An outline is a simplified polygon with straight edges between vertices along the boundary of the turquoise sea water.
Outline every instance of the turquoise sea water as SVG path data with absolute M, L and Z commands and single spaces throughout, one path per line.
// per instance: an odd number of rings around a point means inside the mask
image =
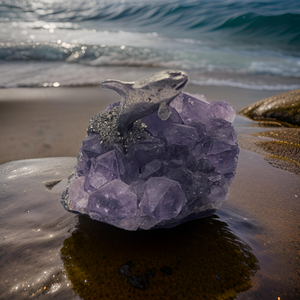
M 219 1 L 197 0 L 193 1 L 149 0 L 142 1 L 130 0 L 94 0 L 90 1 L 76 0 L 72 1 L 52 0 L 4 0 L 0 5 L 0 81 L 0 87 L 33 86 L 52 85 L 54 81 L 59 81 L 60 85 L 81 85 L 98 83 L 106 76 L 103 67 L 124 67 L 125 74 L 128 68 L 163 68 L 182 69 L 192 74 L 192 83 L 200 85 L 206 84 L 236 86 L 259 89 L 285 89 L 300 88 L 300 2 L 296 0 L 233 1 Z

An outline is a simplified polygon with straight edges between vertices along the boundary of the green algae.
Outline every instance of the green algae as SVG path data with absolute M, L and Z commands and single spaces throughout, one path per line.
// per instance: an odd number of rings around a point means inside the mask
M 84 216 L 80 216 L 78 226 L 70 237 L 66 239 L 61 250 L 61 255 L 67 274 L 73 285 L 74 291 L 83 299 L 211 299 L 234 299 L 238 293 L 247 290 L 251 287 L 251 277 L 259 267 L 257 259 L 251 252 L 251 248 L 233 234 L 226 223 L 221 221 L 215 215 L 210 217 L 196 220 L 180 225 L 175 228 L 133 232 L 122 230 L 90 219 Z M 130 274 L 136 278 L 147 276 L 144 288 L 135 288 L 128 279 L 119 273 L 119 269 L 126 264 L 130 264 Z
M 253 133 L 252 135 L 257 136 L 268 137 L 272 138 L 281 142 L 285 142 L 290 144 L 299 145 L 300 145 L 300 129 L 285 129 L 283 130 L 277 130 L 261 132 L 257 133 Z
M 261 142 L 257 143 L 257 145 L 264 149 L 264 150 L 270 154 L 275 158 L 276 158 L 292 162 L 300 166 L 300 145 L 298 144 L 289 143 L 280 141 L 264 141 L 266 142 Z
M 296 128 L 299 126 L 295 126 L 286 122 L 281 121 L 274 118 L 263 118 L 265 119 L 257 118 L 252 118 L 252 120 L 258 122 L 259 126 L 272 127 L 283 127 L 292 128 Z
M 267 113 L 266 114 L 267 117 L 274 118 L 296 125 L 300 125 L 300 103 L 298 103 L 293 105 L 274 108 L 272 109 L 272 113 L 271 111 Z
M 300 90 L 295 90 L 261 100 L 245 107 L 237 112 L 257 122 L 261 126 L 288 127 L 283 130 L 269 131 L 262 133 L 252 134 L 259 136 L 272 138 L 279 141 L 266 141 L 255 143 L 257 145 L 268 153 L 267 158 L 270 162 L 275 161 L 274 166 L 284 169 L 287 169 L 296 174 L 300 173 L 299 165 L 300 161 L 300 154 L 299 150 L 300 138 L 300 132 L 298 128 L 300 125 Z
M 257 133 L 251 135 L 266 137 L 275 139 L 271 141 L 264 141 L 256 143 L 256 145 L 265 150 L 268 154 L 268 156 L 274 159 L 280 160 L 291 163 L 296 166 L 295 167 L 294 171 L 297 175 L 300 171 L 300 129 L 286 129 L 282 130 L 276 130 Z

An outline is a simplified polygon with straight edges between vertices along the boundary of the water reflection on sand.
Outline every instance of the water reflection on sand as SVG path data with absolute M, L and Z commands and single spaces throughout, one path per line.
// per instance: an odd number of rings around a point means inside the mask
M 91 220 L 87 217 L 74 215 L 65 211 L 60 203 L 60 195 L 65 186 L 65 182 L 54 184 L 70 174 L 76 162 L 76 158 L 59 158 L 17 161 L 0 166 L 1 189 L 0 194 L 1 232 L 0 251 L 0 299 L 26 299 L 38 297 L 42 299 L 93 299 L 150 298 L 180 299 L 184 297 L 194 299 L 204 299 L 204 295 L 209 299 L 229 299 L 239 293 L 237 299 L 244 299 L 299 299 L 299 204 L 295 195 L 299 195 L 299 177 L 271 167 L 260 155 L 245 150 L 241 151 L 237 174 L 230 188 L 229 199 L 214 216 L 189 222 L 172 229 L 135 232 L 128 232 Z M 141 281 L 143 289 L 139 289 L 132 286 Z M 252 277 L 259 265 L 260 270 Z
M 129 232 L 102 223 L 96 222 L 85 216 L 80 216 L 77 227 L 70 237 L 65 240 L 61 252 L 66 271 L 76 293 L 84 299 L 97 299 L 102 297 L 109 299 L 118 299 L 121 294 L 124 299 L 177 299 L 191 298 L 196 299 L 227 299 L 251 287 L 251 275 L 258 269 L 257 258 L 251 253 L 251 248 L 233 233 L 225 222 L 221 221 L 217 215 L 189 222 L 172 229 L 163 229 L 147 231 Z M 124 266 L 128 268 L 127 272 L 124 271 Z

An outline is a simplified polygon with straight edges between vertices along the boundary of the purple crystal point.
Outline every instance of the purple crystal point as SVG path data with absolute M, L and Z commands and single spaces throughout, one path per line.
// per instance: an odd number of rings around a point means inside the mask
M 118 160 L 121 180 L 127 184 L 130 184 L 136 180 L 140 177 L 140 168 L 138 164 L 137 163 L 129 159 L 125 158 L 121 161 L 122 160 Z
M 220 118 L 232 123 L 234 119 L 236 114 L 234 109 L 228 102 L 224 101 L 216 101 L 212 102 L 212 107 L 213 117 L 216 118 Z
M 232 125 L 235 114 L 233 107 L 225 101 L 209 101 L 201 94 L 190 94 L 180 92 L 186 84 L 187 75 L 183 72 L 167 71 L 132 83 L 126 83 L 115 80 L 106 80 L 106 86 L 116 91 L 123 97 L 121 102 L 110 104 L 104 112 L 95 116 L 90 120 L 87 137 L 83 141 L 78 154 L 78 162 L 76 170 L 62 199 L 64 207 L 71 211 L 87 214 L 93 219 L 107 223 L 128 230 L 174 227 L 183 222 L 213 213 L 227 199 L 228 189 L 236 171 L 239 151 L 236 133 Z
M 200 100 L 188 94 L 184 93 L 181 97 L 177 97 L 171 104 L 170 106 L 176 109 L 179 114 L 184 123 L 184 124 L 189 125 L 193 122 L 195 121 L 199 121 L 203 123 L 205 123 L 210 119 L 212 118 L 211 105 L 205 98 L 203 95 L 203 100 Z
M 91 167 L 88 175 L 85 182 L 84 187 L 87 192 L 91 192 L 95 191 L 105 184 L 115 179 L 119 179 L 120 177 L 119 170 L 117 164 L 117 159 L 114 150 L 101 155 L 96 158 L 91 158 Z
M 198 134 L 196 128 L 184 125 L 178 124 L 172 124 L 164 130 L 164 135 L 167 141 L 168 145 L 172 144 L 179 145 L 185 145 L 189 148 L 192 149 L 198 140 L 199 139 Z
M 207 156 L 218 171 L 223 173 L 224 174 L 231 173 L 235 172 L 237 165 L 239 149 L 237 146 L 230 151 L 221 152 L 221 153 L 215 155 L 211 155 Z
M 174 161 L 169 162 L 171 163 L 166 164 L 164 168 L 164 172 L 168 178 L 169 178 L 180 183 L 182 186 L 186 186 L 192 183 L 192 175 L 193 173 L 186 168 L 183 164 L 175 164 Z
M 183 123 L 179 115 L 175 109 L 171 107 L 170 109 L 171 113 L 170 117 L 166 120 L 164 121 L 160 119 L 156 112 L 141 119 L 143 123 L 145 123 L 147 126 L 146 130 L 156 137 L 161 135 L 163 130 L 172 124 L 183 124 Z
M 129 186 L 130 191 L 137 195 L 137 199 L 138 203 L 139 204 L 143 196 L 145 188 L 146 181 L 141 179 L 139 179 L 135 181 Z
M 138 142 L 129 149 L 128 152 L 129 155 L 132 160 L 142 167 L 143 166 L 151 161 L 155 159 L 162 159 L 165 155 L 165 145 L 163 141 L 157 138 L 151 137 L 150 138 L 146 140 L 142 140 Z
M 190 193 L 188 200 L 192 201 L 199 199 L 203 199 L 204 197 L 209 195 L 211 191 L 211 186 L 206 175 L 204 173 L 197 171 L 193 173 L 193 184 L 188 186 L 187 185 L 187 190 L 193 193 L 191 195 Z
M 141 178 L 143 179 L 147 179 L 152 176 L 162 176 L 163 174 L 163 164 L 161 160 L 155 159 L 147 164 L 141 168 Z
M 69 193 L 71 201 L 71 205 L 73 209 L 74 210 L 84 214 L 85 213 L 86 213 L 85 209 L 87 205 L 88 201 L 89 194 L 85 192 L 83 187 L 85 178 L 83 177 L 79 177 L 70 183 L 69 188 Z
M 200 159 L 197 163 L 197 170 L 203 173 L 209 173 L 214 171 L 215 169 L 215 168 L 211 162 L 209 160 L 205 159 Z
M 76 175 L 79 176 L 85 176 L 88 174 L 91 164 L 91 163 L 88 156 L 87 155 L 82 149 L 83 148 L 80 148 L 78 154 L 78 162 L 76 168 Z
M 107 151 L 100 143 L 101 141 L 101 137 L 97 134 L 90 133 L 82 142 L 82 148 L 89 158 L 94 157 L 96 157 L 95 158 L 104 153 Z
M 116 179 L 108 183 L 90 195 L 88 201 L 87 209 L 92 218 L 100 221 L 117 222 L 119 219 L 130 218 L 135 216 L 137 209 L 137 196 L 129 190 L 129 186 L 124 183 L 120 180 Z
M 210 144 L 209 148 L 207 152 L 207 155 L 213 155 L 221 153 L 225 151 L 230 151 L 232 147 L 233 146 L 229 144 L 218 140 L 212 140 Z
M 166 177 L 151 177 L 146 183 L 144 195 L 139 205 L 140 208 L 142 208 L 144 214 L 149 216 L 159 222 L 163 220 L 168 220 L 177 216 L 180 212 L 186 201 L 185 195 L 178 182 L 172 180 Z

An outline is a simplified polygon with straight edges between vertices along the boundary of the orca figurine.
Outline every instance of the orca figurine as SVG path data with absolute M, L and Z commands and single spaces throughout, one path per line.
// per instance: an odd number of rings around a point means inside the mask
M 118 131 L 123 135 L 132 125 L 135 121 L 152 113 L 158 110 L 158 115 L 162 120 L 166 120 L 170 117 L 169 103 L 183 91 L 188 81 L 188 76 L 184 71 L 170 70 L 166 70 L 141 79 L 134 82 L 127 82 L 111 79 L 106 80 L 102 82 L 101 87 L 111 89 L 117 92 L 121 97 L 118 125 Z

